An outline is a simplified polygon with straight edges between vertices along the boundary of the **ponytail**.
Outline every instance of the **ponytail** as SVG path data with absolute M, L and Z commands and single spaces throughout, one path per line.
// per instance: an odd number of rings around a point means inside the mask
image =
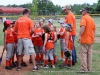
M 7 31 L 7 28 L 9 27 L 5 26 L 4 26 L 3 31 L 4 33 L 6 29 Z

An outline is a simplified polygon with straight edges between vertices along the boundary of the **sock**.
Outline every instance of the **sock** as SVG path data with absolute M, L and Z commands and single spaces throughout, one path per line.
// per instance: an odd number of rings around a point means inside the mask
M 58 55 L 54 56 L 54 62 L 58 63 L 57 62 L 58 57 L 56 56 Z
M 9 60 L 9 64 L 11 67 L 12 63 L 12 59 Z
M 6 65 L 8 68 L 9 64 L 9 60 L 6 60 Z
M 36 54 L 36 60 L 39 61 L 40 60 L 39 55 L 40 54 Z
M 48 65 L 48 60 L 45 60 L 45 65 Z
M 45 60 L 44 59 L 44 54 L 41 54 L 41 61 Z
M 54 60 L 51 60 L 51 64 L 54 65 Z
M 12 62 L 14 62 L 14 55 L 12 58 Z
M 68 64 L 68 58 L 65 58 L 65 62 L 64 63 L 65 65 Z
M 65 52 L 61 51 L 61 58 L 64 58 L 64 53 Z
M 70 66 L 72 66 L 72 60 L 70 60 Z

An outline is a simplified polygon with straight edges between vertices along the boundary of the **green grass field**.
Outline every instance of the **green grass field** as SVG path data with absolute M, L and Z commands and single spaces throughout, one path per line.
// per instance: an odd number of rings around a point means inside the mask
M 58 64 L 57 64 L 55 69 L 50 68 L 48 69 L 41 69 L 40 71 L 33 73 L 34 72 L 30 72 L 24 75 L 77 75 L 76 71 L 79 71 L 80 69 L 80 61 L 78 55 L 78 49 L 79 45 L 77 41 L 78 36 L 76 36 L 75 44 L 77 52 L 77 56 L 78 60 L 76 61 L 78 61 L 76 65 L 71 69 L 70 70 L 66 68 L 61 69 L 60 70 L 58 66 L 62 63 L 64 63 L 62 61 L 58 61 Z M 100 42 L 99 41 L 94 43 L 93 54 L 93 71 L 95 71 L 95 72 L 83 74 L 81 75 L 100 75 L 100 72 L 99 73 L 96 71 L 100 71 L 100 53 L 99 49 L 100 51 Z M 99 24 L 100 18 L 94 18 L 96 25 L 97 29 L 96 34 L 96 39 L 99 38 L 100 40 L 100 25 Z M 3 43 L 3 35 L 2 28 L 3 30 L 3 25 L 4 24 L 0 23 L 0 44 L 2 47 Z M 59 42 L 58 40 L 57 49 L 57 53 L 59 57 L 60 55 L 60 47 Z M 77 35 L 79 32 L 79 27 L 80 29 L 79 25 L 80 19 L 77 19 Z M 58 28 L 59 30 L 60 26 L 56 20 L 54 26 L 55 24 Z

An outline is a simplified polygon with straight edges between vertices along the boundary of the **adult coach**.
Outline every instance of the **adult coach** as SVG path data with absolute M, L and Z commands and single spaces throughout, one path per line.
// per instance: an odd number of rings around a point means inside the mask
M 72 35 L 73 43 L 74 43 L 76 32 L 76 20 L 75 16 L 72 12 L 71 9 L 71 5 L 67 5 L 63 7 L 64 12 L 68 15 L 65 16 L 65 20 L 67 24 L 71 24 L 72 26 Z M 77 61 L 76 50 L 75 45 L 74 44 L 74 49 L 72 51 L 72 62 L 74 66 Z
M 35 71 L 39 69 L 36 67 L 35 60 L 35 54 L 34 47 L 32 43 L 30 34 L 34 31 L 34 26 L 32 21 L 29 17 L 28 19 L 30 12 L 28 9 L 24 9 L 22 13 L 24 15 L 18 19 L 15 24 L 15 28 L 14 26 L 15 31 L 19 32 L 18 33 L 18 44 L 17 48 L 18 58 L 18 65 L 17 69 L 18 71 L 21 70 L 21 63 L 22 55 L 25 54 L 27 55 L 31 55 L 31 59 L 33 64 L 33 71 Z
M 85 72 L 93 70 L 92 69 L 92 49 L 94 41 L 95 35 L 95 31 L 96 29 L 94 21 L 89 14 L 89 9 L 90 8 L 86 7 L 81 10 L 82 13 L 82 17 L 80 23 L 80 31 L 79 35 L 78 40 L 80 44 L 79 49 L 79 55 L 81 63 L 81 71 L 79 72 Z

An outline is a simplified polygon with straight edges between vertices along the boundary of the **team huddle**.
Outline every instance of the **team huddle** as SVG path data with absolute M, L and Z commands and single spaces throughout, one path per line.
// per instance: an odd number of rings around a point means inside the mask
M 74 41 L 76 33 L 76 20 L 74 15 L 71 11 L 64 19 L 59 20 L 59 24 L 61 27 L 58 31 L 57 28 L 55 25 L 52 24 L 54 23 L 53 19 L 49 19 L 47 25 L 45 25 L 45 18 L 41 18 L 40 20 L 35 22 L 35 24 L 33 24 L 33 21 L 29 18 L 28 18 L 30 11 L 28 9 L 24 9 L 23 13 L 23 16 L 19 18 L 16 22 L 13 22 L 9 20 L 6 20 L 4 23 L 4 30 L 3 28 L 4 36 L 4 50 L 5 48 L 7 52 L 6 55 L 6 69 L 11 70 L 16 67 L 17 67 L 17 71 L 21 70 L 21 66 L 27 66 L 27 64 L 25 63 L 23 58 L 25 54 L 30 56 L 29 59 L 29 63 L 32 63 L 33 65 L 33 71 L 35 71 L 39 70 L 38 66 L 39 64 L 41 68 L 47 68 L 51 67 L 49 66 L 49 62 L 52 68 L 57 68 L 54 66 L 58 63 L 57 48 L 57 41 L 60 40 L 60 46 L 61 50 L 60 55 L 60 59 L 58 59 L 64 61 L 62 62 L 64 63 L 59 66 L 61 68 L 66 67 L 70 69 L 77 62 L 76 57 L 76 52 L 74 44 Z M 62 9 L 67 12 L 67 8 L 69 10 L 71 10 L 71 8 L 70 6 L 66 6 L 66 7 Z M 16 54 L 16 60 L 14 59 Z

